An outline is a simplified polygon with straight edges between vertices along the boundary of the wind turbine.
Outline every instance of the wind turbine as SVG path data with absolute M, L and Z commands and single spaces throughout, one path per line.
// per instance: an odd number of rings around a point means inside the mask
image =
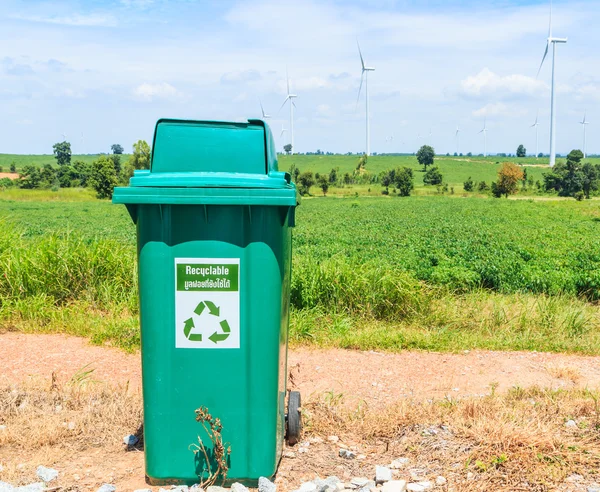
M 455 134 L 456 144 L 456 154 L 459 155 L 459 134 L 461 131 L 459 127 L 460 126 L 457 126 Z
M 261 100 L 259 98 L 259 103 L 261 108 L 262 118 L 264 119 L 271 118 L 271 115 L 265 113 L 265 111 L 262 104 Z
M 567 38 L 556 38 L 552 36 L 552 0 L 550 3 L 550 9 L 549 28 L 547 42 L 545 50 L 536 78 L 539 74 L 549 50 L 550 44 L 552 44 L 553 51 L 552 49 L 551 90 L 551 110 L 550 137 L 550 153 L 549 164 L 551 168 L 555 165 L 556 149 L 555 132 L 556 128 L 555 107 L 555 97 L 554 93 L 555 79 L 555 66 L 556 44 L 559 43 L 567 43 Z
M 484 135 L 484 157 L 487 157 L 487 135 L 486 118 L 484 118 L 484 124 L 483 129 L 478 133 L 483 133 Z
M 289 77 L 287 67 L 286 68 L 287 95 L 283 102 L 281 108 L 280 106 L 279 112 L 283 108 L 286 102 L 289 101 L 290 111 L 290 120 L 291 138 L 292 154 L 294 151 L 294 131 L 293 110 L 296 105 L 292 99 L 297 98 L 297 95 L 291 93 L 290 88 Z
M 280 134 L 280 138 L 284 136 L 283 135 L 287 132 L 287 129 L 284 128 L 283 123 L 282 125 Z
M 432 130 L 430 127 L 429 132 L 429 144 L 431 147 L 432 143 Z
M 365 89 L 366 111 L 366 155 L 370 157 L 370 132 L 369 109 L 368 79 L 368 72 L 376 70 L 372 67 L 366 67 L 360 48 L 360 46 L 357 39 L 357 44 L 362 67 L 361 76 L 361 82 L 359 88 L 357 99 L 357 106 L 359 100 L 363 82 L 363 77 L 365 82 Z
M 579 123 L 582 125 L 583 129 L 583 157 L 585 160 L 586 156 L 586 127 L 590 122 L 586 120 L 586 112 L 584 112 L 584 116 L 582 121 Z
M 538 158 L 538 125 L 539 127 L 538 119 L 539 109 L 537 114 L 536 112 L 536 118 L 534 124 L 531 125 L 531 127 L 535 127 L 536 137 L 536 149 L 535 156 L 537 160 Z

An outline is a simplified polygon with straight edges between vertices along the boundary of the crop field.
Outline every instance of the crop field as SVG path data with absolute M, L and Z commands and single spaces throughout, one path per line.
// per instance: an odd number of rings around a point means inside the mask
M 599 312 L 595 302 L 600 296 L 600 247 L 596 239 L 600 225 L 600 208 L 597 201 L 568 201 L 501 200 L 436 196 L 401 198 L 313 198 L 302 201 L 294 234 L 294 270 L 292 286 L 292 343 L 353 348 L 455 350 L 467 348 L 521 349 L 600 353 Z M 0 271 L 0 326 L 25 331 L 65 331 L 131 349 L 139 345 L 135 256 L 135 230 L 124 208 L 102 201 L 30 201 L 0 200 Z

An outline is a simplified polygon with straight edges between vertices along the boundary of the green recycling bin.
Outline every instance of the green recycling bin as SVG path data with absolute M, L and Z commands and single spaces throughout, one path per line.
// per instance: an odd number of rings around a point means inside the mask
M 152 484 L 192 484 L 206 479 L 218 469 L 219 450 L 196 418 L 196 409 L 204 408 L 223 425 L 221 435 L 226 451 L 227 482 L 239 481 L 253 486 L 260 476 L 273 477 L 278 465 L 286 432 L 292 444 L 299 437 L 299 394 L 292 392 L 286 405 L 287 348 L 291 266 L 291 228 L 294 224 L 297 193 L 288 173 L 279 171 L 273 138 L 270 129 L 261 119 L 240 123 L 162 119 L 156 124 L 150 170 L 136 171 L 128 187 L 115 188 L 112 203 L 125 204 L 137 228 L 144 412 L 144 442 L 147 480 Z

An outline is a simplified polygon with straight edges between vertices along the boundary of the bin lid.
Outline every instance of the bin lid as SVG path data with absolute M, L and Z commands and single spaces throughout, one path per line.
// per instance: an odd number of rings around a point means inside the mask
M 289 173 L 279 171 L 273 136 L 267 124 L 261 120 L 249 120 L 245 123 L 231 122 L 160 119 L 155 127 L 150 170 L 135 171 L 128 187 L 114 188 L 113 203 L 214 203 L 282 205 L 296 205 L 296 188 Z

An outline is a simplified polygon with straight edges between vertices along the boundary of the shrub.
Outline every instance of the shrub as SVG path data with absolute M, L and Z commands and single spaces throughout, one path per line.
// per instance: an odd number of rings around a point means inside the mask
M 114 187 L 118 184 L 117 173 L 116 173 L 113 160 L 108 156 L 102 156 L 92 164 L 92 171 L 89 180 L 89 184 L 96 192 L 98 198 L 102 199 L 112 197 Z
M 430 168 L 425 174 L 423 178 L 423 182 L 427 185 L 438 185 L 442 183 L 443 177 L 437 166 Z
M 414 188 L 413 177 L 413 173 L 411 168 L 403 167 L 396 170 L 395 175 L 395 183 L 399 196 L 410 196 L 411 192 Z
M 585 193 L 583 191 L 579 191 L 574 194 L 574 198 L 578 201 L 583 201 L 585 197 Z
M 464 191 L 470 192 L 473 191 L 474 187 L 474 182 L 470 176 L 469 177 L 463 184 L 463 187 Z

